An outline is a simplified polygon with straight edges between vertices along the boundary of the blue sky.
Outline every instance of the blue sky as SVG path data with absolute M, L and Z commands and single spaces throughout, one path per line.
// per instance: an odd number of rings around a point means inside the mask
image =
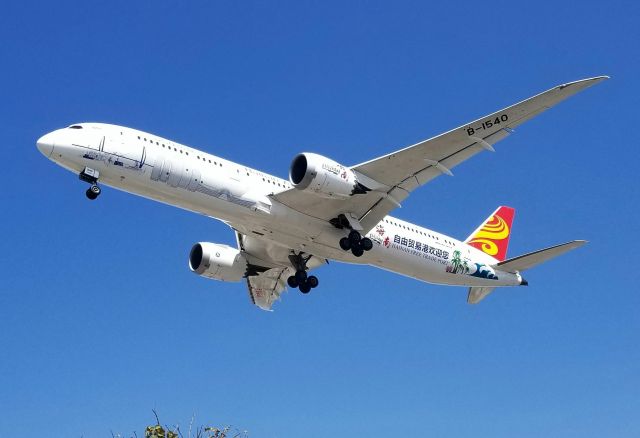
M 0 435 L 34 437 L 53 427 L 55 436 L 110 436 L 110 430 L 128 434 L 152 421 L 153 407 L 165 422 L 186 425 L 194 413 L 197 423 L 232 424 L 249 430 L 252 437 L 393 436 L 591 437 L 640 435 L 640 378 L 638 270 L 638 122 L 640 58 L 637 2 L 461 2 L 450 5 L 421 2 L 280 2 L 59 2 L 7 3 L 0 18 L 0 59 L 3 83 L 0 110 L 5 152 L 0 200 L 4 207 L 0 307 Z M 516 134 L 456 169 L 454 178 L 441 177 L 414 193 L 395 215 L 462 239 L 499 204 L 511 205 L 517 209 L 509 252 L 511 256 L 576 238 L 590 239 L 590 245 L 527 273 L 530 287 L 497 291 L 478 306 L 467 306 L 465 289 L 429 285 L 371 268 L 334 263 L 317 271 L 322 285 L 307 296 L 290 291 L 270 314 L 250 306 L 244 285 L 207 281 L 188 272 L 187 257 L 191 244 L 201 240 L 233 244 L 233 232 L 218 222 L 107 188 L 97 202 L 88 202 L 79 179 L 43 158 L 34 145 L 43 133 L 80 121 L 117 123 L 152 132 L 283 177 L 294 154 L 314 150 L 349 166 L 429 137 L 564 82 L 602 74 L 613 77 L 520 127 Z

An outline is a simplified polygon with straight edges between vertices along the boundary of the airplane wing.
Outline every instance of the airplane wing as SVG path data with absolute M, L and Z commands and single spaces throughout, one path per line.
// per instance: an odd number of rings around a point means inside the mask
M 273 303 L 280 299 L 283 292 L 287 290 L 287 278 L 295 273 L 288 256 L 292 253 L 291 249 L 249 236 L 236 231 L 238 246 L 245 255 L 249 264 L 247 268 L 247 284 L 251 301 L 257 306 L 264 310 L 271 310 Z M 311 270 L 327 262 L 326 259 L 311 256 L 307 262 L 307 268 Z
M 246 278 L 249 291 L 249 296 L 254 304 L 264 310 L 270 311 L 274 302 L 278 300 L 287 287 L 287 278 L 295 273 L 292 268 L 273 268 Z
M 451 169 L 482 151 L 493 151 L 492 145 L 510 135 L 515 127 L 534 117 L 569 97 L 608 78 L 606 75 L 563 84 L 501 110 L 485 116 L 432 138 L 378 158 L 350 167 L 357 173 L 382 185 L 384 190 L 370 191 L 365 194 L 356 194 L 346 200 L 320 198 L 299 190 L 293 189 L 274 195 L 275 200 L 305 214 L 328 221 L 342 214 L 357 218 L 365 231 L 369 230 L 405 199 L 414 190 L 442 174 L 453 175 Z

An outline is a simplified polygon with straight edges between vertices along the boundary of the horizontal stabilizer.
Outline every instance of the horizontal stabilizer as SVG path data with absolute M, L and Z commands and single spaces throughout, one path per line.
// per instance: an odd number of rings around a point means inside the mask
M 584 240 L 576 240 L 551 247 L 516 257 L 503 261 L 494 266 L 500 270 L 508 272 L 524 271 L 565 253 L 582 246 L 588 242 Z
M 471 287 L 468 294 L 467 301 L 468 304 L 476 304 L 486 297 L 490 293 L 494 290 L 494 287 Z

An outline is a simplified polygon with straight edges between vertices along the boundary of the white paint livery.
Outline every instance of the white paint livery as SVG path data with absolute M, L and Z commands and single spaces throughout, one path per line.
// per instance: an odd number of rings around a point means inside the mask
M 269 310 L 288 285 L 307 292 L 318 285 L 318 279 L 307 272 L 333 259 L 348 263 L 367 264 L 430 283 L 469 286 L 468 302 L 477 303 L 496 287 L 524 285 L 520 271 L 582 245 L 585 241 L 575 241 L 505 261 L 501 261 L 466 243 L 388 215 L 415 189 L 441 174 L 452 174 L 451 168 L 481 151 L 493 151 L 493 145 L 511 133 L 516 126 L 574 94 L 607 78 L 598 77 L 561 85 L 524 101 L 423 142 L 353 167 L 347 167 L 316 154 L 305 153 L 293 158 L 288 181 L 148 133 L 120 126 L 97 123 L 81 123 L 46 134 L 37 141 L 37 148 L 48 158 L 92 184 L 86 195 L 93 200 L 100 194 L 99 183 L 221 220 L 236 230 L 237 248 L 205 242 L 195 244 L 189 257 L 190 270 L 205 277 L 225 281 L 238 281 L 246 279 L 252 301 L 262 309 Z

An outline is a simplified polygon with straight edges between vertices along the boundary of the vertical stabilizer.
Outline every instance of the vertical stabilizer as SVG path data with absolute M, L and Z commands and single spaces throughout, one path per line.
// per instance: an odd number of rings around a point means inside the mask
M 492 215 L 465 240 L 465 243 L 478 249 L 500 261 L 505 260 L 511 231 L 512 224 L 515 213 L 515 209 L 505 206 L 500 206 Z

